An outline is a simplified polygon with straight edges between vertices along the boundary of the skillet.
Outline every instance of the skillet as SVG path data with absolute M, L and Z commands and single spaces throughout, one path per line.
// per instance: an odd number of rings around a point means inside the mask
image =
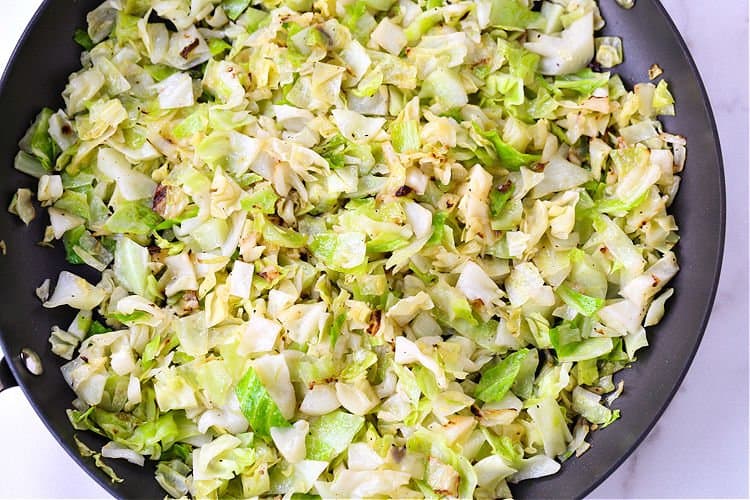
M 514 485 L 513 492 L 517 498 L 579 498 L 588 494 L 621 464 L 649 432 L 675 394 L 692 361 L 708 321 L 719 278 L 723 250 L 725 226 L 724 176 L 718 137 L 708 98 L 694 63 L 682 38 L 658 0 L 638 0 L 634 8 L 627 11 L 617 6 L 614 0 L 601 0 L 600 8 L 607 23 L 603 33 L 623 38 L 625 62 L 614 69 L 628 85 L 647 79 L 648 68 L 655 62 L 662 67 L 676 101 L 677 116 L 662 118 L 666 130 L 688 137 L 688 158 L 679 195 L 672 209 L 680 228 L 681 240 L 677 248 L 681 270 L 672 283 L 675 290 L 662 323 L 649 331 L 650 347 L 639 354 L 639 361 L 616 377 L 625 381 L 625 393 L 613 405 L 623 412 L 616 424 L 589 437 L 593 447 L 580 458 L 567 461 L 558 474 Z M 0 213 L 0 239 L 6 242 L 7 255 L 0 257 L 0 344 L 6 356 L 0 363 L 0 391 L 19 384 L 39 416 L 64 449 L 97 481 L 116 498 L 160 498 L 165 495 L 154 479 L 153 464 L 141 467 L 122 461 L 108 461 L 125 481 L 116 485 L 88 459 L 80 458 L 65 411 L 75 396 L 58 372 L 62 361 L 51 353 L 47 340 L 51 326 L 70 323 L 74 311 L 43 309 L 33 290 L 47 277 L 55 277 L 61 269 L 68 269 L 94 281 L 96 275 L 66 263 L 61 244 L 52 250 L 38 246 L 46 221 L 41 216 L 28 227 L 2 209 Z M 30 178 L 11 168 L 19 139 L 42 106 L 61 107 L 60 95 L 69 74 L 80 67 L 80 48 L 71 40 L 74 29 L 85 26 L 85 14 L 99 4 L 101 0 L 45 0 L 28 26 L 11 59 L 0 84 L 0 107 L 5 118 L 0 131 L 0 163 L 4 169 L 0 182 L 0 205 L 6 206 L 18 186 L 35 188 Z M 26 367 L 22 350 L 28 348 L 38 354 L 44 369 L 41 375 L 33 375 Z M 92 448 L 99 448 L 106 440 L 87 434 L 79 436 Z

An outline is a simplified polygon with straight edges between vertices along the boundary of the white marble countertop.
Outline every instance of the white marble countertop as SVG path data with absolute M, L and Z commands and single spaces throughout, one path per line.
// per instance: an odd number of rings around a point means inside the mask
M 591 498 L 748 497 L 748 203 L 748 132 L 747 71 L 748 9 L 746 0 L 722 0 L 718 2 L 691 0 L 662 0 L 684 36 L 699 67 L 712 102 L 720 133 L 725 161 L 728 207 L 728 233 L 723 271 L 714 311 L 702 344 L 684 383 L 662 418 L 638 449 L 619 469 L 591 494 Z M 109 496 L 68 457 L 44 427 L 17 388 L 0 393 L 0 498 L 101 498 Z M 3 14 L 0 18 L 0 72 L 16 41 L 40 0 L 2 0 Z

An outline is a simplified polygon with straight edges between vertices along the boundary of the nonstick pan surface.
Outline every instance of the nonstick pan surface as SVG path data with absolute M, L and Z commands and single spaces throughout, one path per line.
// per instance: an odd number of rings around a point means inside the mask
M 682 38 L 658 0 L 638 0 L 633 9 L 623 10 L 612 0 L 601 0 L 600 6 L 607 25 L 603 33 L 622 37 L 626 61 L 615 69 L 627 84 L 646 80 L 648 68 L 657 62 L 663 69 L 677 103 L 677 116 L 663 119 L 666 130 L 688 137 L 688 158 L 679 194 L 672 208 L 681 230 L 677 250 L 681 270 L 673 282 L 675 292 L 662 323 L 649 331 L 650 348 L 640 352 L 638 362 L 617 376 L 625 381 L 626 392 L 615 402 L 623 416 L 617 423 L 589 437 L 593 447 L 580 458 L 568 460 L 557 475 L 521 483 L 512 490 L 518 498 L 566 498 L 586 496 L 634 450 L 659 418 L 678 388 L 696 352 L 709 317 L 719 277 L 724 240 L 725 214 L 724 178 L 718 137 L 709 102 L 699 75 Z M 124 482 L 115 485 L 88 459 L 80 458 L 65 412 L 74 397 L 58 370 L 62 361 L 50 352 L 47 340 L 52 324 L 67 325 L 73 317 L 73 310 L 43 309 L 33 290 L 46 278 L 55 278 L 62 268 L 84 274 L 80 267 L 73 268 L 65 262 L 62 245 L 52 250 L 38 246 L 46 221 L 40 216 L 28 228 L 4 210 L 0 210 L 0 238 L 7 244 L 7 255 L 0 257 L 0 344 L 6 356 L 0 364 L 0 390 L 18 384 L 58 442 L 90 475 L 117 498 L 162 498 L 164 493 L 154 480 L 153 466 L 139 467 L 123 461 L 110 461 Z M 18 186 L 35 188 L 31 179 L 12 169 L 17 143 L 42 106 L 61 107 L 60 95 L 70 73 L 80 68 L 80 48 L 71 40 L 74 29 L 85 26 L 85 14 L 99 4 L 101 0 L 46 0 L 36 13 L 9 63 L 0 88 L 0 106 L 3 121 L 0 130 L 0 205 L 6 206 Z M 39 354 L 45 372 L 33 376 L 25 367 L 20 351 L 28 347 Z M 78 432 L 92 448 L 105 444 L 103 438 Z

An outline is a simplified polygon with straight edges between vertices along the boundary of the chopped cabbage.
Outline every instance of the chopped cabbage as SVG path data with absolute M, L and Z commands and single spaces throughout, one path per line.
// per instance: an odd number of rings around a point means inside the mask
M 201 498 L 510 497 L 515 483 L 556 473 L 562 461 L 587 450 L 586 435 L 621 418 L 613 405 L 623 386 L 612 377 L 648 345 L 648 330 L 668 314 L 669 282 L 677 274 L 677 223 L 667 211 L 678 189 L 686 155 L 685 138 L 665 133 L 659 117 L 675 113 L 675 101 L 664 79 L 627 89 L 618 75 L 603 70 L 623 62 L 623 40 L 594 34 L 603 24 L 596 1 L 462 0 L 393 1 L 108 0 L 91 12 L 74 38 L 86 51 L 63 92 L 63 109 L 42 109 L 20 141 L 13 167 L 34 179 L 14 194 L 9 209 L 28 225 L 42 209 L 50 215 L 42 244 L 61 240 L 67 263 L 92 267 L 80 275 L 62 270 L 51 294 L 49 280 L 36 291 L 46 307 L 68 306 L 78 311 L 71 325 L 50 329 L 51 350 L 66 360 L 61 372 L 77 396 L 68 415 L 74 428 L 106 437 L 101 456 L 155 464 L 155 478 L 169 496 Z

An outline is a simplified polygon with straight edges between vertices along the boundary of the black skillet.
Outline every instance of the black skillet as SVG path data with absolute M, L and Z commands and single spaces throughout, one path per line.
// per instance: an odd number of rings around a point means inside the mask
M 723 170 L 718 138 L 710 105 L 693 60 L 671 19 L 657 0 L 637 0 L 634 9 L 624 11 L 611 0 L 601 0 L 601 9 L 607 24 L 604 33 L 620 36 L 624 40 L 625 63 L 615 69 L 629 85 L 647 79 L 647 69 L 655 62 L 663 68 L 677 102 L 677 117 L 664 119 L 666 130 L 688 137 L 688 160 L 679 195 L 673 207 L 680 229 L 681 240 L 677 248 L 682 269 L 672 284 L 676 290 L 663 322 L 649 332 L 651 346 L 640 355 L 638 362 L 622 374 L 627 391 L 616 403 L 623 416 L 617 423 L 591 437 L 592 448 L 580 458 L 567 461 L 558 475 L 521 483 L 512 489 L 518 498 L 565 498 L 585 496 L 615 470 L 644 438 L 671 400 L 691 363 L 707 323 L 719 279 L 725 230 L 725 199 Z M 140 467 L 118 460 L 113 467 L 125 481 L 115 485 L 89 460 L 79 456 L 65 412 L 74 396 L 59 373 L 60 360 L 49 351 L 47 340 L 51 325 L 69 325 L 73 311 L 43 309 L 33 290 L 47 277 L 55 278 L 61 268 L 73 269 L 65 262 L 61 246 L 52 250 L 38 246 L 46 222 L 40 217 L 27 228 L 4 210 L 17 186 L 35 187 L 31 179 L 11 169 L 18 141 L 38 111 L 44 106 L 61 107 L 60 95 L 69 74 L 80 67 L 80 50 L 70 38 L 76 28 L 85 26 L 85 15 L 102 0 L 46 0 L 32 19 L 8 66 L 0 90 L 2 125 L 0 136 L 0 164 L 3 170 L 0 188 L 0 239 L 6 242 L 8 255 L 0 256 L 0 343 L 6 356 L 0 364 L 0 390 L 19 384 L 36 411 L 59 442 L 84 469 L 114 496 L 125 498 L 160 498 L 165 495 L 153 478 L 153 466 Z M 21 350 L 30 347 L 41 357 L 44 373 L 35 376 L 25 368 Z M 104 440 L 88 434 L 83 438 L 92 446 L 101 446 Z

